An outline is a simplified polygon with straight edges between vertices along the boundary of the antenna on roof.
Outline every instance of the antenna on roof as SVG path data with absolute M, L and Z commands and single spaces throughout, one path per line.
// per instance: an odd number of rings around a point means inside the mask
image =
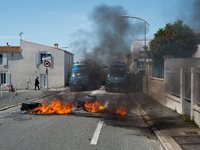
M 61 47 L 59 48 L 64 48 L 65 49 L 69 47 Z
M 19 36 L 20 34 L 20 39 L 21 41 L 22 37 L 23 32 L 20 32 Z

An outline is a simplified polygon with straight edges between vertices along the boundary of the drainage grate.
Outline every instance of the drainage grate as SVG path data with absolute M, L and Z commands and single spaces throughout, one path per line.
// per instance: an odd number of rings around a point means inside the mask
M 30 117 L 21 117 L 19 118 L 14 118 L 13 121 L 25 121 L 33 119 Z
M 199 150 L 200 148 L 200 135 L 183 135 L 181 136 L 172 136 L 172 137 L 180 147 L 184 150 L 189 150 L 187 149 L 195 150 Z

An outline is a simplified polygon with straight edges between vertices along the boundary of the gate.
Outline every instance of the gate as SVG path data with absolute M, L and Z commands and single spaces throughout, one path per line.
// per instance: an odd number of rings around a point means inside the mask
M 132 73 L 129 73 L 127 76 L 127 86 L 129 90 L 129 91 L 136 92 L 142 92 L 143 88 L 143 81 L 144 71 L 140 71 L 140 72 L 136 74 Z

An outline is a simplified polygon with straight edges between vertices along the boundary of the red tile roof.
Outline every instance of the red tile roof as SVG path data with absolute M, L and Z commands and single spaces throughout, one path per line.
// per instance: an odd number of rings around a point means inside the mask
M 21 46 L 0 46 L 0 52 L 7 52 L 5 53 L 12 52 L 21 52 L 20 47 Z

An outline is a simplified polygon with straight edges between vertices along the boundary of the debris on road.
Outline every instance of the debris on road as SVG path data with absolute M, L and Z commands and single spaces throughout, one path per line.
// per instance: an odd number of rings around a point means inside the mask
M 22 111 L 25 111 L 26 109 L 26 111 L 34 109 L 40 105 L 40 103 L 36 102 L 23 102 L 21 108 Z

